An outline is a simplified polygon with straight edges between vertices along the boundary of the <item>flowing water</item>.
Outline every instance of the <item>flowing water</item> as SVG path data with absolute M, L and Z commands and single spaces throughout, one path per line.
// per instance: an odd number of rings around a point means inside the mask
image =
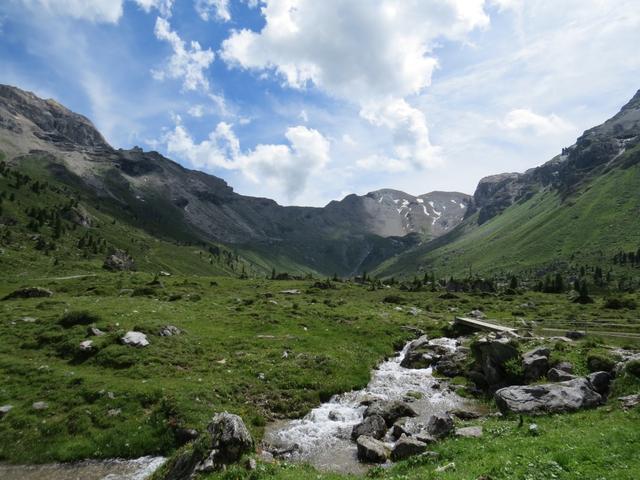
M 22 465 L 8 465 L 0 464 L 0 479 L 5 480 L 143 480 L 147 478 L 164 463 L 165 458 L 148 456 L 132 460 L 122 460 L 86 461 L 66 464 Z
M 282 456 L 288 460 L 308 463 L 322 470 L 346 473 L 362 473 L 367 470 L 356 458 L 356 444 L 349 439 L 353 426 L 361 422 L 366 408 L 363 404 L 373 400 L 414 400 L 410 404 L 419 415 L 411 422 L 424 423 L 432 413 L 440 413 L 465 405 L 467 401 L 453 392 L 446 384 L 433 377 L 431 368 L 423 369 L 409 369 L 401 367 L 400 364 L 408 348 L 408 344 L 397 357 L 384 362 L 373 372 L 371 381 L 365 389 L 336 395 L 330 401 L 319 406 L 303 418 L 298 420 L 278 422 L 267 427 L 264 442 L 268 450 L 289 452 Z M 440 338 L 429 341 L 434 345 L 439 345 L 453 352 L 456 347 L 456 340 L 447 338 Z M 391 444 L 392 439 L 388 436 L 384 439 Z

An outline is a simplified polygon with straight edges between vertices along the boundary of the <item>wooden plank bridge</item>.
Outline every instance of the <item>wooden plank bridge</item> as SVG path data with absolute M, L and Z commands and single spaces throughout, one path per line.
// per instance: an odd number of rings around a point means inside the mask
M 454 323 L 478 330 L 489 331 L 500 333 L 515 333 L 517 329 L 513 328 L 504 326 L 473 318 L 461 317 L 455 317 Z

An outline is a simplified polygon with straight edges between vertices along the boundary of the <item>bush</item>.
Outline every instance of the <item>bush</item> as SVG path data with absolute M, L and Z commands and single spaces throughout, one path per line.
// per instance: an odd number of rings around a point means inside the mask
M 88 325 L 99 322 L 101 319 L 98 315 L 91 313 L 87 311 L 72 311 L 64 314 L 60 319 L 58 323 L 64 327 L 69 328 L 78 325 Z
M 640 359 L 639 359 L 628 361 L 625 367 L 625 371 L 630 374 L 638 378 L 640 378 Z
M 404 298 L 398 295 L 389 295 L 385 297 L 381 300 L 385 303 L 394 304 L 401 304 L 405 302 Z
M 637 305 L 633 299 L 628 298 L 614 297 L 610 297 L 605 300 L 604 308 L 616 310 L 623 309 L 636 309 Z

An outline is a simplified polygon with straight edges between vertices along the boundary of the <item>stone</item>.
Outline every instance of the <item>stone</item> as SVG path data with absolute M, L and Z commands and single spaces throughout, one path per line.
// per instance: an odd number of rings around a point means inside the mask
M 130 331 L 125 334 L 125 336 L 121 338 L 121 342 L 126 345 L 138 347 L 144 347 L 150 345 L 146 335 L 143 333 L 134 331 Z
M 450 434 L 454 427 L 454 423 L 453 419 L 450 414 L 445 413 L 433 414 L 435 415 L 430 416 L 426 424 L 426 429 L 429 434 L 437 438 L 442 438 Z
M 340 412 L 333 410 L 329 412 L 328 416 L 329 420 L 334 421 L 344 421 L 344 417 Z
M 612 378 L 610 373 L 602 371 L 594 372 L 587 376 L 589 382 L 594 390 L 603 396 L 607 395 Z
M 537 424 L 533 423 L 534 424 L 530 424 L 528 428 L 529 434 L 535 436 L 539 435 L 539 429 Z
M 572 340 L 577 340 L 583 338 L 586 334 L 585 332 L 581 331 L 567 331 L 564 336 Z
M 21 318 L 21 321 L 27 323 L 34 323 L 38 320 L 34 317 L 26 316 Z
M 248 471 L 253 471 L 257 469 L 257 462 L 255 458 L 251 457 L 246 460 L 245 467 Z
M 4 417 L 7 414 L 13 409 L 13 406 L 11 405 L 4 405 L 0 406 L 0 418 Z
M 215 415 L 207 428 L 212 440 L 212 450 L 209 458 L 216 465 L 233 463 L 238 461 L 243 455 L 252 451 L 254 444 L 253 439 L 240 416 L 224 412 Z
M 89 327 L 87 333 L 92 336 L 101 336 L 105 335 L 105 333 L 99 329 L 95 327 Z
M 44 410 L 48 408 L 48 404 L 46 402 L 42 401 L 37 401 L 39 402 L 35 402 L 32 404 L 32 408 L 35 410 Z
M 640 404 L 640 394 L 634 394 L 626 396 L 617 398 L 621 403 L 622 408 L 626 410 L 626 409 L 630 409 Z
M 505 369 L 505 364 L 509 361 L 520 357 L 519 351 L 513 341 L 507 338 L 483 338 L 472 344 L 472 351 L 476 361 L 476 367 L 482 375 L 482 377 L 475 377 L 474 381 L 482 381 L 486 382 L 486 386 L 490 388 L 504 384 L 509 377 Z
M 434 360 L 434 358 L 431 353 L 428 337 L 424 335 L 419 338 L 411 342 L 408 346 L 404 356 L 400 363 L 401 367 L 406 368 L 417 369 L 428 368 Z
M 561 382 L 571 380 L 577 378 L 577 377 L 565 371 L 555 368 L 551 368 L 547 373 L 547 379 L 552 382 Z
M 555 365 L 555 368 L 561 371 L 571 374 L 573 373 L 573 364 L 570 364 L 572 363 L 566 361 L 562 361 Z
M 107 411 L 107 416 L 112 417 L 119 416 L 121 413 L 121 409 L 117 408 L 115 409 L 111 409 Z
M 461 420 L 471 420 L 476 419 L 481 417 L 481 414 L 475 411 L 467 409 L 457 408 L 449 411 L 448 414 L 452 415 Z
M 41 298 L 50 297 L 53 295 L 53 291 L 40 287 L 25 287 L 16 290 L 4 297 L 3 300 L 17 299 L 20 298 Z
M 194 429 L 184 428 L 175 428 L 174 435 L 175 439 L 178 446 L 182 446 L 197 439 L 199 435 L 198 431 Z
M 564 413 L 597 406 L 602 402 L 602 396 L 594 390 L 588 379 L 584 378 L 578 378 L 573 380 L 556 383 L 507 387 L 496 391 L 495 398 L 497 405 L 502 413 L 534 414 L 555 413 Z
M 456 466 L 454 462 L 451 462 L 447 464 L 436 468 L 434 471 L 440 473 L 445 472 L 451 470 L 455 470 Z
M 374 438 L 366 436 L 361 436 L 356 440 L 357 448 L 357 457 L 360 462 L 367 463 L 385 463 L 389 456 L 389 450 L 384 443 Z
M 415 438 L 406 436 L 402 436 L 395 444 L 391 453 L 391 459 L 394 461 L 398 461 L 417 455 L 421 454 L 427 450 L 427 444 Z
M 301 293 L 300 290 L 296 289 L 287 289 L 289 290 L 284 290 L 280 291 L 281 294 L 290 295 L 298 295 Z
M 455 436 L 459 437 L 468 438 L 478 438 L 483 436 L 483 430 L 481 426 L 471 426 L 469 427 L 465 427 L 459 428 L 455 430 Z
M 363 415 L 365 418 L 372 415 L 379 415 L 384 419 L 388 427 L 391 427 L 399 418 L 406 417 L 416 417 L 417 413 L 408 403 L 400 401 L 389 401 L 385 402 L 376 402 L 367 407 Z
M 549 358 L 551 351 L 548 347 L 543 346 L 539 346 L 523 354 L 524 359 L 525 358 L 529 356 L 533 357 L 534 356 L 540 356 L 544 357 Z
M 183 332 L 177 327 L 172 325 L 166 325 L 161 328 L 159 334 L 160 336 L 167 337 L 179 335 Z
M 530 355 L 524 354 L 522 362 L 525 380 L 529 382 L 534 381 L 542 377 L 547 373 L 549 366 L 548 357 L 540 355 Z
M 83 352 L 89 352 L 93 350 L 93 341 L 91 340 L 84 340 L 86 341 L 82 341 L 79 345 L 79 350 Z
M 103 266 L 104 269 L 112 271 L 132 271 L 136 269 L 135 263 L 132 257 L 128 253 L 123 250 L 118 249 L 114 249 L 112 253 L 108 254 L 104 261 Z
M 472 311 L 468 313 L 468 316 L 479 320 L 487 318 L 486 317 L 486 315 L 481 310 L 475 309 L 477 310 L 472 310 Z
M 361 436 L 371 437 L 377 439 L 383 438 L 387 431 L 387 425 L 383 417 L 377 414 L 373 414 L 364 418 L 363 422 L 354 426 L 350 437 L 354 440 Z

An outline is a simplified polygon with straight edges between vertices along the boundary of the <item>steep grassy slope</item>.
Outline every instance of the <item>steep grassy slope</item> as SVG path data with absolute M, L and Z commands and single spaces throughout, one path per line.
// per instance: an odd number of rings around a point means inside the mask
M 589 262 L 609 265 L 614 254 L 620 250 L 636 250 L 640 245 L 640 223 L 637 218 L 640 213 L 640 147 L 636 147 L 620 157 L 608 170 L 594 177 L 566 199 L 555 189 L 547 187 L 528 199 L 515 204 L 479 227 L 474 215 L 454 231 L 438 240 L 418 247 L 383 264 L 375 273 L 383 276 L 408 275 L 423 271 L 436 270 L 440 276 L 469 273 L 492 273 L 561 267 L 573 262 L 580 264 Z

